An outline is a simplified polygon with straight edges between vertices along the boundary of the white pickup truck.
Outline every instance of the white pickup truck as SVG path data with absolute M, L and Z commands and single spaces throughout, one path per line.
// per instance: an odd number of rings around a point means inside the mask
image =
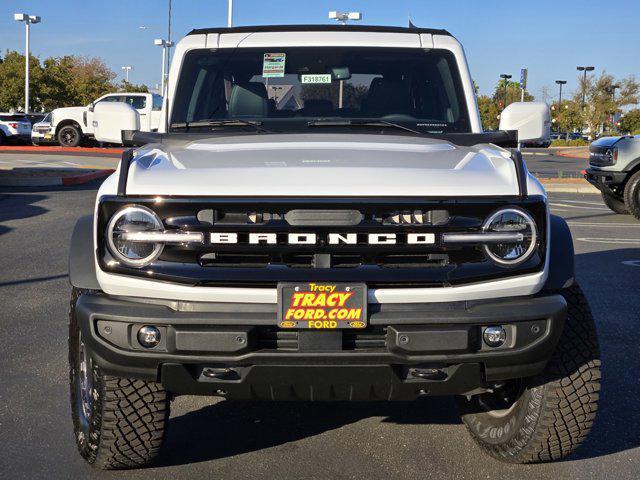
M 61 146 L 72 147 L 78 147 L 85 139 L 94 137 L 96 124 L 94 116 L 94 109 L 99 104 L 119 102 L 128 104 L 137 111 L 139 118 L 139 130 L 148 132 L 157 131 L 161 120 L 163 99 L 160 95 L 152 93 L 134 93 L 118 92 L 104 95 L 87 106 L 59 108 L 52 111 L 51 124 L 51 133 Z

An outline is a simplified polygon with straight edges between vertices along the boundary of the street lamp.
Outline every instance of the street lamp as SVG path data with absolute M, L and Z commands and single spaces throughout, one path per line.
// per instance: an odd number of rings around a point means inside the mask
M 506 108 L 507 104 L 507 96 L 508 80 L 512 78 L 512 75 L 506 74 L 501 74 L 500 77 L 504 82 L 504 102 L 503 109 Z
M 560 114 L 562 101 L 562 87 L 568 82 L 564 80 L 556 80 L 555 83 L 559 85 L 559 92 L 558 111 L 558 115 Z
M 343 25 L 346 25 L 348 20 L 357 21 L 362 20 L 362 12 L 346 12 L 346 13 L 335 11 L 330 11 L 328 18 L 332 19 L 337 21 Z
M 230 29 L 233 25 L 233 0 L 228 0 L 228 26 Z
M 591 66 L 579 66 L 578 65 L 577 70 L 583 72 L 582 98 L 581 108 L 582 107 L 583 111 L 585 107 L 586 93 L 586 87 L 587 73 L 595 70 L 595 67 Z
M 125 80 L 128 84 L 129 82 L 129 71 L 133 69 L 133 67 L 131 66 L 123 66 L 121 67 L 125 72 Z
M 173 42 L 163 39 L 154 39 L 154 45 L 162 47 L 162 61 L 161 76 L 162 74 L 161 89 L 162 95 L 164 95 L 165 88 L 167 76 L 166 73 L 166 54 L 169 47 L 173 46 Z
M 614 125 L 615 119 L 615 115 L 617 108 L 615 104 L 615 90 L 620 88 L 620 84 L 614 84 L 609 87 L 609 91 L 611 92 L 612 96 L 612 102 L 613 106 L 611 118 L 611 125 L 612 131 Z
M 40 23 L 42 17 L 21 13 L 16 13 L 14 16 L 14 20 L 19 22 L 24 21 L 25 25 L 26 40 L 25 45 L 25 102 L 24 109 L 25 113 L 29 113 L 30 108 L 29 95 L 29 83 L 30 67 L 29 63 L 30 57 L 30 25 Z

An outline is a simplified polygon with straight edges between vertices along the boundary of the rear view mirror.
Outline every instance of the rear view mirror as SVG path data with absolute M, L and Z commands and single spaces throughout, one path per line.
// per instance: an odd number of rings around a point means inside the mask
M 550 136 L 550 124 L 551 126 L 549 106 L 545 103 L 541 102 L 517 102 L 511 104 L 504 109 L 500 116 L 500 120 L 499 129 L 507 131 L 517 131 L 518 135 L 518 142 L 543 141 L 549 140 Z
M 115 143 L 122 143 L 122 130 L 140 130 L 140 117 L 138 112 L 129 104 L 120 102 L 101 102 L 95 105 L 93 120 L 94 133 L 95 139 L 102 142 Z
M 349 68 L 347 67 L 332 67 L 330 70 L 331 75 L 333 80 L 347 80 L 351 78 L 351 74 Z

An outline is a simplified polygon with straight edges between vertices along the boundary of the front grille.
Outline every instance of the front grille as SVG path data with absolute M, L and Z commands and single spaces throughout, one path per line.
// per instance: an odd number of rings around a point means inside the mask
M 544 266 L 546 206 L 542 197 L 475 198 L 448 200 L 401 198 L 314 199 L 303 198 L 271 199 L 185 198 L 114 197 L 105 197 L 100 207 L 98 234 L 104 235 L 108 219 L 125 204 L 141 204 L 156 211 L 168 231 L 203 232 L 204 244 L 167 244 L 158 260 L 143 269 L 127 267 L 114 262 L 102 238 L 99 246 L 101 267 L 112 272 L 166 281 L 205 286 L 243 284 L 270 287 L 282 281 L 334 281 L 365 282 L 371 286 L 447 286 L 493 279 L 539 271 Z M 442 234 L 479 232 L 486 218 L 498 209 L 512 206 L 525 209 L 538 222 L 540 245 L 538 253 L 516 268 L 504 268 L 488 260 L 481 246 L 470 244 L 442 244 Z M 231 234 L 236 242 L 214 242 L 214 238 Z M 422 243 L 410 242 L 415 237 L 433 239 Z M 395 243 L 376 242 L 372 240 L 386 240 L 392 236 Z M 300 242 L 292 244 L 291 236 Z M 311 237 L 315 242 L 304 243 Z
M 387 331 L 386 327 L 370 326 L 362 330 L 342 330 L 342 351 L 382 351 L 386 350 L 386 339 Z M 257 350 L 298 351 L 298 330 L 284 330 L 273 327 L 261 327 L 258 329 L 256 345 Z

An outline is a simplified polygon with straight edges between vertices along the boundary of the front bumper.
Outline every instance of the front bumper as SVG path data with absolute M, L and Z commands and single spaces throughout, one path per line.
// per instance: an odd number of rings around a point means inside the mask
M 91 349 L 95 362 L 108 374 L 158 381 L 175 394 L 210 394 L 238 398 L 326 400 L 408 400 L 424 394 L 460 394 L 472 392 L 498 381 L 535 375 L 544 368 L 562 331 L 566 315 L 566 302 L 561 295 L 555 294 L 477 301 L 422 304 L 369 304 L 369 326 L 366 330 L 328 331 L 284 330 L 277 328 L 276 306 L 271 304 L 205 303 L 144 301 L 86 292 L 77 300 L 76 311 L 85 342 Z M 162 340 L 156 348 L 145 349 L 137 343 L 136 334 L 142 325 L 155 325 L 161 330 Z M 504 325 L 508 338 L 503 346 L 493 349 L 482 343 L 482 329 L 491 325 Z
M 610 195 L 618 196 L 619 194 L 612 190 L 623 184 L 627 177 L 627 172 L 622 172 L 599 170 L 591 168 L 585 170 L 585 179 L 601 191 Z

